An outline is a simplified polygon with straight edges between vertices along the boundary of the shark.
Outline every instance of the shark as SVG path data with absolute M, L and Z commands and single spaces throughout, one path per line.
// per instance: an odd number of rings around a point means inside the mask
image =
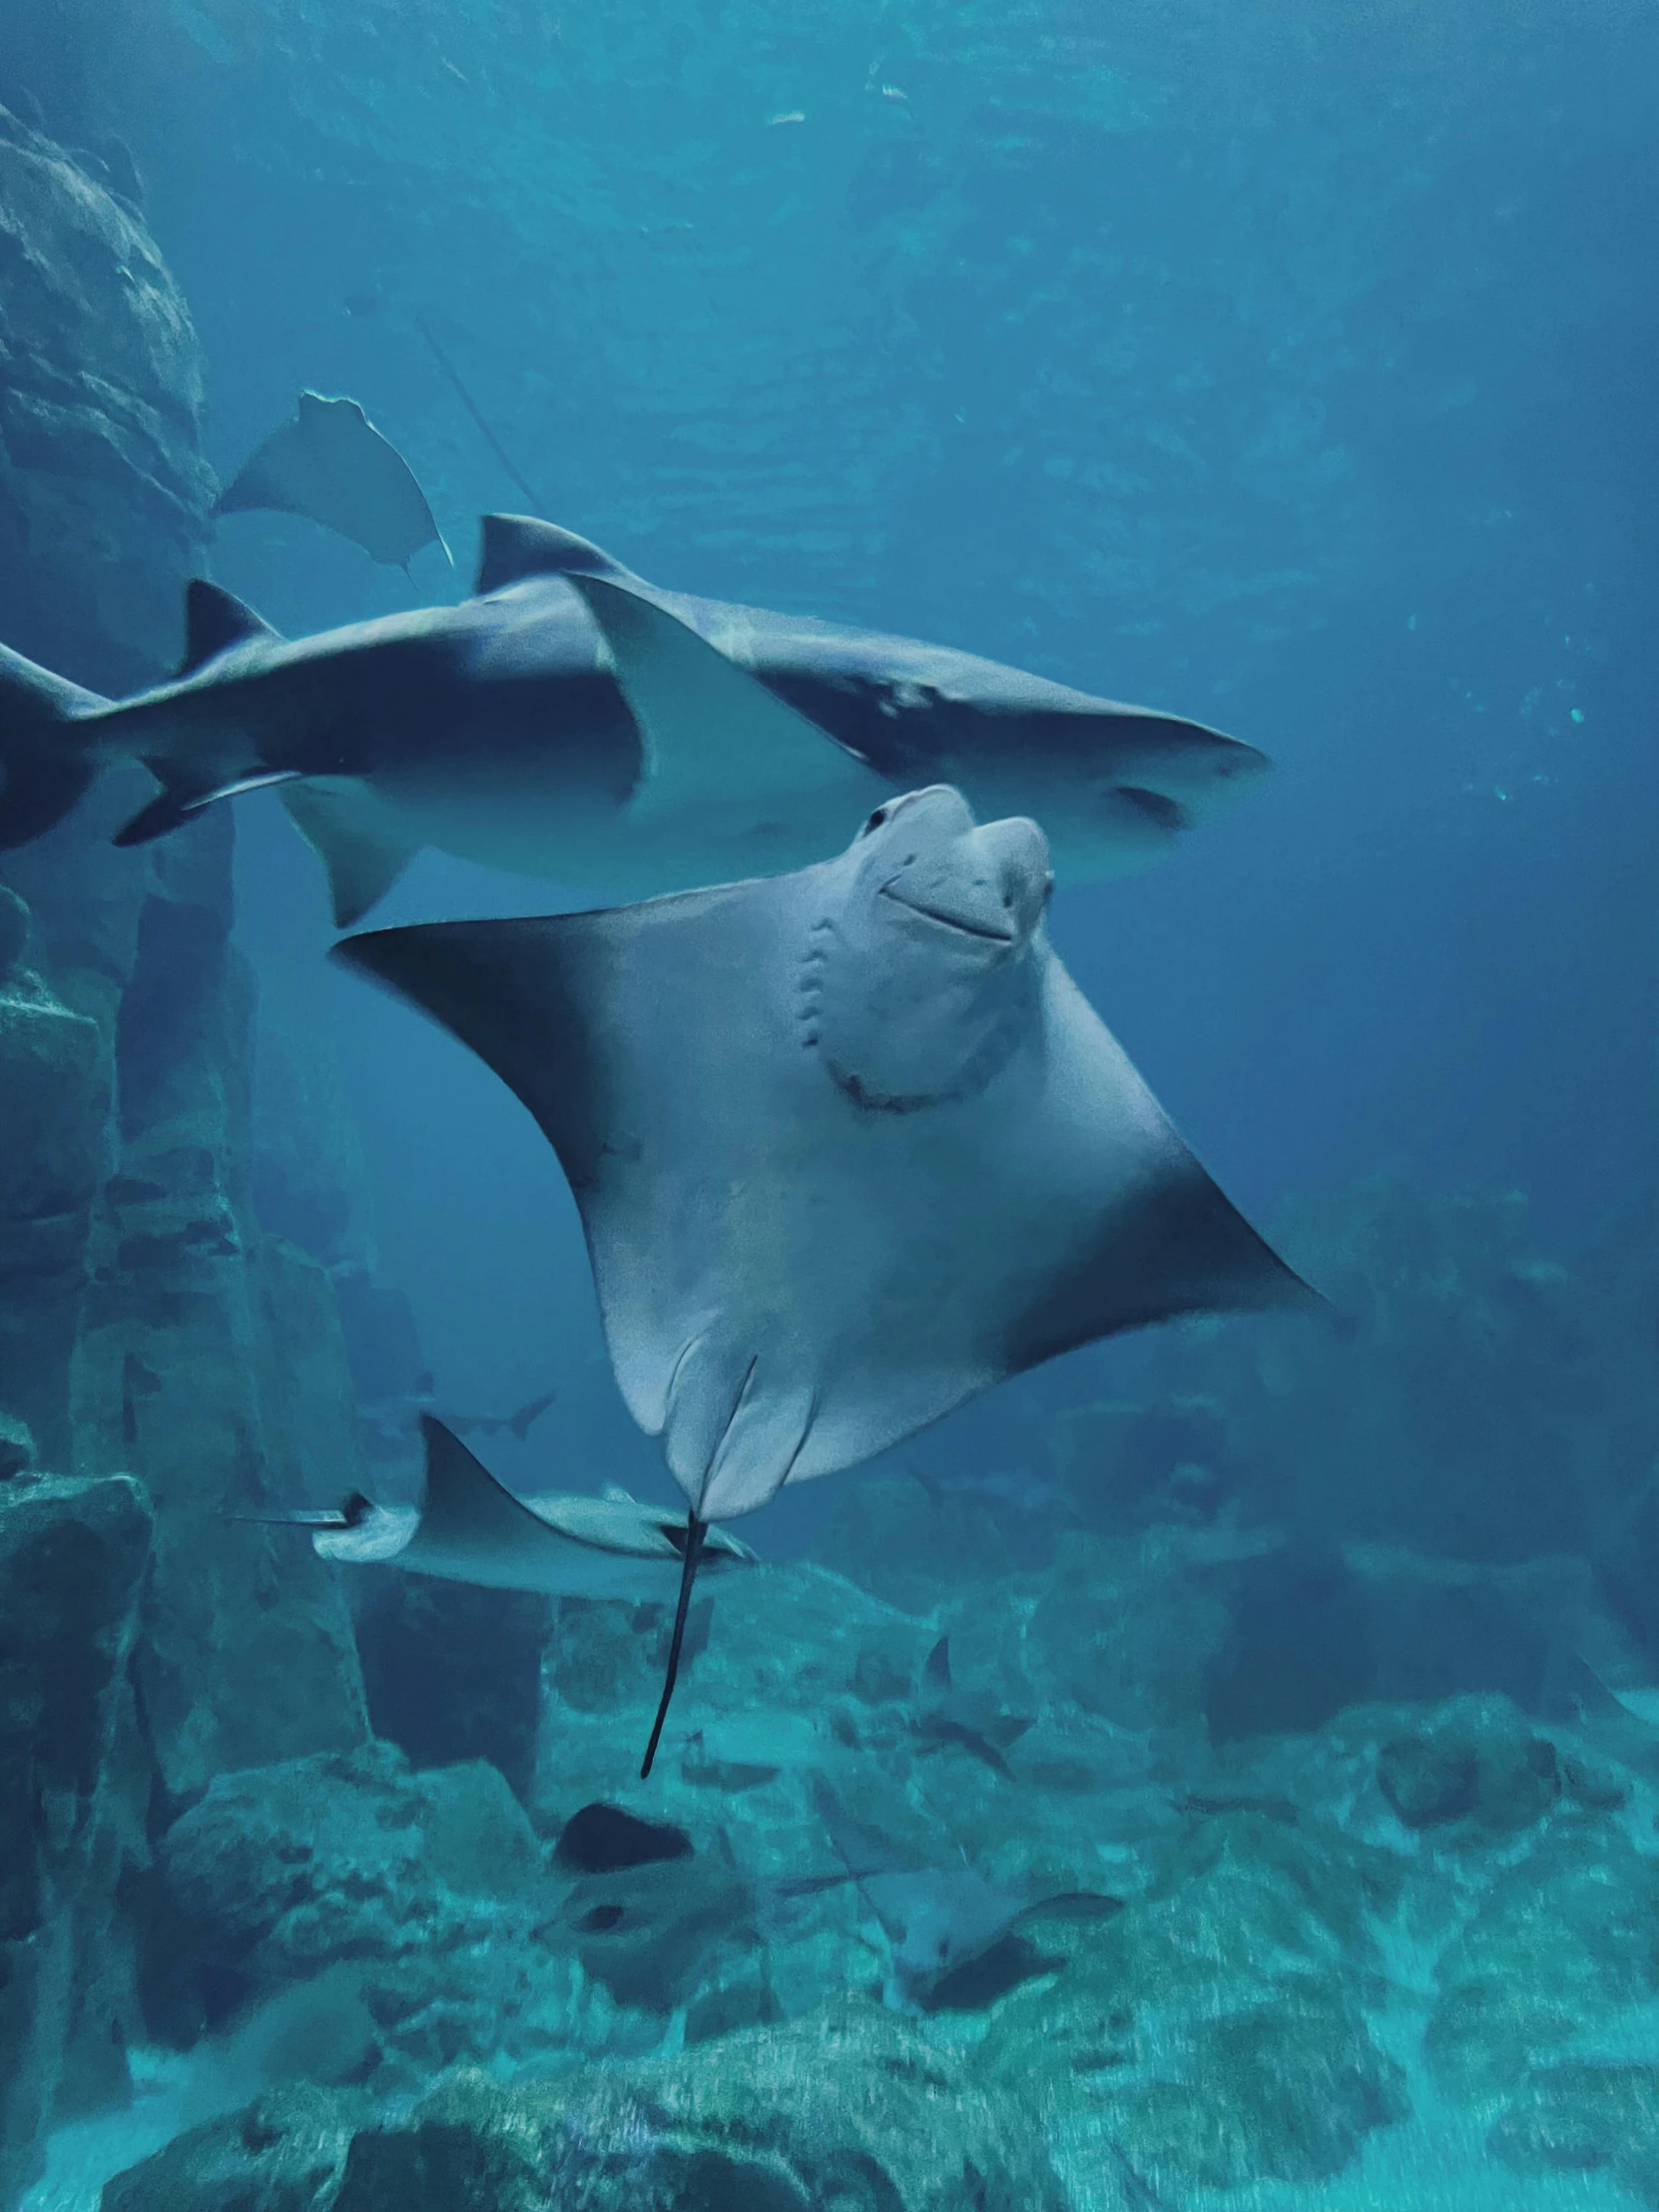
M 896 790 L 949 782 L 982 814 L 1031 813 L 1047 823 L 1061 876 L 1095 880 L 1149 861 L 1256 782 L 1269 764 L 1255 747 L 1182 716 L 1111 701 L 965 652 L 868 630 L 660 590 L 583 537 L 531 516 L 488 515 L 473 596 L 288 639 L 225 589 L 199 578 L 186 591 L 186 652 L 174 677 L 126 700 L 110 700 L 0 647 L 0 850 L 31 842 L 64 818 L 107 767 L 139 760 L 161 788 L 115 834 L 134 846 L 176 830 L 216 804 L 274 786 L 326 869 L 336 927 L 360 920 L 425 846 L 556 882 L 606 903 L 776 872 L 829 858 L 844 825 Z M 660 610 L 754 682 L 721 697 L 702 677 L 650 716 L 635 713 L 591 597 L 599 584 Z

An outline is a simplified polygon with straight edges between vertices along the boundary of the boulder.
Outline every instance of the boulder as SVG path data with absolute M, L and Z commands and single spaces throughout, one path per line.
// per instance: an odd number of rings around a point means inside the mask
M 232 2118 L 210 2122 L 180 2135 L 147 2160 L 110 2180 L 100 2198 L 100 2212 L 217 2212 L 235 2206 L 238 2212 L 326 2212 L 334 2200 L 352 2134 L 350 2102 L 310 2087 L 292 2087 L 265 2094 Z
M 485 1762 L 415 1774 L 394 1747 L 375 1743 L 352 1754 L 315 1756 L 216 1778 L 203 1797 L 164 1834 L 158 1858 L 170 1894 L 191 1931 L 200 1959 L 262 1985 L 275 1985 L 347 1957 L 397 1956 L 438 1941 L 439 1922 L 464 1914 L 468 1904 L 520 1900 L 542 1879 L 542 1853 L 523 1813 L 498 1772 Z
M 15 962 L 0 978 L 0 1387 L 5 1411 L 28 1425 L 51 1464 L 72 1462 L 70 1368 L 81 1318 L 95 1203 L 112 1151 L 109 1120 L 114 1073 L 107 1041 L 95 1021 L 70 1009 L 35 972 Z M 3 893 L 0 921 L 28 911 L 14 895 Z
M 540 1846 L 501 1775 L 484 1761 L 416 1774 L 392 1746 L 376 1744 L 352 1754 L 315 1756 L 219 1778 L 161 1839 L 159 1865 L 168 1922 L 166 2002 L 181 2040 L 275 1993 L 349 1966 L 380 2037 L 376 2086 L 408 2089 L 457 2058 L 539 2057 L 576 2040 L 571 2014 L 574 1952 L 551 1929 L 552 1892 Z
M 1378 1782 L 1382 1793 L 1402 1823 L 1412 1830 L 1437 1830 L 1463 1823 L 1488 1835 L 1503 1835 L 1529 1828 L 1545 1816 L 1564 1792 L 1562 1764 L 1551 1741 L 1534 1733 L 1509 1701 L 1495 1695 L 1455 1699 L 1416 1727 L 1382 1745 L 1378 1758 Z
M 535 1593 L 479 1589 L 396 1572 L 366 1576 L 358 1599 L 357 1642 L 370 1721 L 376 1736 L 398 1745 L 416 1767 L 439 1767 L 472 1760 L 489 1760 L 525 1803 L 532 1795 L 541 1698 L 542 1662 L 553 1606 Z M 607 1606 L 594 1611 L 626 1613 L 626 1608 Z
M 1659 2206 L 1659 2065 L 1604 2062 L 1546 2066 L 1533 2071 L 1525 2092 L 1494 2125 L 1487 2139 L 1491 2155 L 1512 2171 L 1529 2179 L 1592 2172 L 1607 2174 L 1641 2203 Z
M 221 2212 L 230 2202 L 254 2212 L 532 2212 L 554 2205 L 599 2212 L 1065 2212 L 1033 2115 L 1018 2099 L 972 2085 L 960 2065 L 876 2006 L 850 2003 L 789 2028 L 770 2027 L 728 2035 L 671 2059 L 505 2083 L 476 2070 L 453 2075 L 404 2116 L 366 2123 L 345 2096 L 268 2096 L 243 2114 L 202 2127 L 108 2186 L 103 2212 Z
M 1617 1823 L 1566 1813 L 1523 1858 L 1499 1871 L 1472 1917 L 1439 1960 L 1439 1994 L 1425 2033 L 1424 2053 L 1437 2082 L 1447 2093 L 1474 2104 L 1489 2098 L 1529 2097 L 1535 2068 L 1549 2065 L 1574 2040 L 1608 2033 L 1624 2009 L 1659 1998 L 1659 1862 L 1639 1853 Z
M 139 2027 L 131 1964 L 118 1931 L 118 1894 L 129 1866 L 144 1859 L 145 1762 L 133 1756 L 136 1733 L 129 1668 L 151 1531 L 147 1503 L 137 1485 L 124 1477 L 78 1480 L 22 1475 L 0 1487 L 0 2204 L 11 2204 L 39 2169 L 41 2142 L 55 2115 L 126 2090 L 126 2043 Z
M 1397 1891 L 1397 1867 L 1331 1831 L 1294 1830 L 1259 1813 L 1227 1813 L 1205 1821 L 1179 1845 L 1150 1889 L 1077 1944 L 1057 1981 L 1021 1988 L 998 2007 L 974 2063 L 980 2077 L 1033 2103 L 1056 2124 L 1088 2119 L 1161 2189 L 1240 2188 L 1260 2181 L 1313 2182 L 1338 2174 L 1357 2154 L 1368 2132 L 1403 2116 L 1406 2108 L 1401 2070 L 1373 2042 L 1364 2013 L 1381 1965 L 1368 1927 Z
M 814 1554 L 823 1565 L 843 1575 L 900 1612 L 925 1617 L 944 1600 L 960 1595 L 962 1583 L 1007 1574 L 1012 1564 L 1009 1548 L 988 1505 L 970 1492 L 953 1489 L 948 1482 L 935 1486 L 909 1476 L 856 1479 L 845 1486 Z

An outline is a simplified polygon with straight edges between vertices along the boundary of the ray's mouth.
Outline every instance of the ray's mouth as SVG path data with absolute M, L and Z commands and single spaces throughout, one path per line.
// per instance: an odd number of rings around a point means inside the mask
M 1015 942 L 1016 932 L 1012 929 L 1000 930 L 979 924 L 901 893 L 890 882 L 880 886 L 880 894 L 937 925 L 979 941 L 1006 945 Z

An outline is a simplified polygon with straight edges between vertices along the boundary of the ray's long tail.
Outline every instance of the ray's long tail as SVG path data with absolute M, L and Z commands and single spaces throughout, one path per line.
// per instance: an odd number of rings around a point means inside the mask
M 109 703 L 100 697 L 0 646 L 0 850 L 20 846 L 45 833 L 74 807 L 98 774 L 100 763 L 79 722 Z

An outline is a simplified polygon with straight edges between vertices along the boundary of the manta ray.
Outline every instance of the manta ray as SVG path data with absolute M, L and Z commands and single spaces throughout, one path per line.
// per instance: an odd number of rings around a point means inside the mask
M 583 1217 L 612 1365 L 630 1412 L 663 1446 L 689 1507 L 679 1628 L 708 1524 L 755 1510 L 785 1485 L 846 1468 L 905 1438 L 995 1382 L 1087 1342 L 1186 1313 L 1318 1303 L 1209 1178 L 1049 946 L 1043 922 L 1052 885 L 1047 840 L 1029 819 L 978 825 L 960 792 L 938 785 L 880 804 L 836 861 L 602 912 L 402 927 L 345 939 L 335 957 L 399 991 L 454 1032 L 514 1088 L 554 1147 Z M 595 586 L 626 688 L 643 704 L 689 633 L 649 602 Z
M 679 1578 L 687 1530 L 681 1517 L 636 1500 L 614 1485 L 598 1496 L 552 1492 L 521 1498 L 505 1488 L 441 1421 L 423 1414 L 421 1424 L 425 1461 L 424 1499 L 420 1506 L 381 1506 L 354 1492 L 338 1509 L 303 1509 L 263 1517 L 310 1529 L 315 1551 L 325 1559 L 356 1565 L 390 1565 L 420 1574 L 484 1587 L 636 1602 L 668 1600 Z M 758 1563 L 751 1548 L 720 1530 L 722 1541 L 708 1562 L 721 1570 Z
M 273 785 L 326 865 L 336 925 L 352 925 L 384 894 L 423 845 L 550 879 L 603 899 L 633 898 L 817 861 L 831 853 L 842 827 L 895 788 L 949 779 L 983 809 L 1039 812 L 1056 825 L 1060 865 L 1088 879 L 1149 859 L 1253 782 L 1268 764 L 1258 751 L 1193 721 L 1105 700 L 965 653 L 869 631 L 659 591 L 586 540 L 533 518 L 486 516 L 475 595 L 458 605 L 426 608 L 287 641 L 228 592 L 199 579 L 187 590 L 185 655 L 175 678 L 126 701 L 107 700 L 0 648 L 0 849 L 29 842 L 66 814 L 108 764 L 139 759 L 162 789 L 116 835 L 128 845 L 170 832 L 216 802 Z M 671 690 L 673 711 L 646 722 L 626 692 L 590 596 L 598 590 L 674 617 L 652 700 Z
M 358 544 L 377 563 L 404 568 L 426 544 L 435 543 L 450 557 L 427 501 L 408 463 L 368 419 L 358 401 L 348 397 L 330 398 L 308 390 L 300 392 L 295 417 L 266 438 L 222 493 L 215 514 L 262 509 L 292 513 L 311 519 Z

